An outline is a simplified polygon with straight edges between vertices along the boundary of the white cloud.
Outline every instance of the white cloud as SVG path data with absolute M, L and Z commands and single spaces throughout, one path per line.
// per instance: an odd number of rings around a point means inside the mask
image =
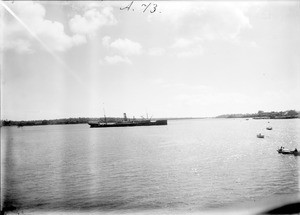
M 198 25 L 195 23 L 191 23 L 191 27 L 199 27 L 199 37 L 202 38 L 212 40 L 218 39 L 229 40 L 236 39 L 240 33 L 244 29 L 251 28 L 250 24 L 249 19 L 241 8 L 235 5 L 231 4 L 227 2 L 222 3 L 224 4 L 219 4 L 215 6 L 210 5 L 203 14 L 198 16 L 197 18 L 204 19 L 208 19 L 207 22 L 203 22 Z
M 138 43 L 125 38 L 126 39 L 118 39 L 112 42 L 111 43 L 111 38 L 108 36 L 106 36 L 102 38 L 102 43 L 104 47 L 108 49 L 109 52 L 115 54 L 112 56 L 107 56 L 104 58 L 105 62 L 110 63 L 108 64 L 123 63 L 132 64 L 131 60 L 127 56 L 138 55 L 142 53 L 142 46 Z
M 102 38 L 102 43 L 105 48 L 107 48 L 110 53 L 115 54 L 112 56 L 106 56 L 104 59 L 107 63 L 112 64 L 119 63 L 123 63 L 132 64 L 131 60 L 127 56 L 138 55 L 142 53 L 142 47 L 139 43 L 135 42 L 132 41 L 126 38 L 124 39 L 118 39 L 112 42 L 111 41 L 111 37 L 107 36 L 106 36 Z
M 77 34 L 72 37 L 73 43 L 77 45 L 82 44 L 87 42 L 86 37 L 82 35 Z
M 132 64 L 132 62 L 126 57 L 121 56 L 117 55 L 113 55 L 115 56 L 107 56 L 104 58 L 105 62 L 107 62 L 109 64 L 114 64 L 121 63 Z
M 76 14 L 69 22 L 70 28 L 73 33 L 88 35 L 92 36 L 96 34 L 97 30 L 101 27 L 107 25 L 113 25 L 117 23 L 117 22 L 112 12 L 113 8 L 111 7 L 104 7 L 106 8 L 102 8 L 100 12 L 99 10 L 101 9 L 94 8 L 88 10 L 84 12 L 83 16 Z
M 142 46 L 138 43 L 125 38 L 126 39 L 118 39 L 111 43 L 110 46 L 111 47 L 116 50 L 120 52 L 124 55 L 137 55 L 141 54 L 142 50 Z
M 35 31 L 35 32 L 42 41 L 51 49 L 58 51 L 64 51 L 68 49 L 74 45 L 73 40 L 73 38 L 64 33 L 64 27 L 61 23 L 57 22 L 53 22 L 48 20 L 43 20 L 37 27 Z M 84 42 L 79 40 L 78 41 L 78 36 L 74 39 L 77 43 Z
M 83 38 L 77 35 L 70 36 L 65 33 L 63 24 L 56 21 L 52 21 L 45 19 L 46 11 L 44 7 L 41 4 L 33 2 L 16 2 L 10 5 L 11 9 L 21 21 L 25 26 L 24 26 L 13 17 L 7 11 L 4 16 L 3 29 L 3 45 L 4 49 L 13 49 L 19 52 L 33 52 L 34 48 L 38 45 L 36 38 L 40 40 L 50 49 L 56 51 L 64 51 L 72 47 L 72 46 L 81 44 L 85 42 Z
M 249 4 L 226 2 L 204 2 L 202 1 L 198 2 L 159 2 L 160 11 L 163 13 L 150 15 L 149 22 L 165 22 L 171 27 L 178 37 L 170 47 L 168 53 L 179 58 L 188 58 L 201 55 L 204 53 L 205 43 L 211 41 L 218 41 L 229 42 L 244 46 L 247 41 L 241 41 L 240 33 L 245 29 L 251 29 L 250 21 L 246 14 L 246 13 L 249 8 Z
M 162 20 L 170 23 L 177 31 L 178 35 L 182 35 L 185 37 L 196 37 L 208 40 L 232 40 L 236 39 L 242 30 L 251 27 L 249 19 L 246 15 L 246 12 L 249 5 L 235 2 L 218 2 L 217 4 L 214 2 L 205 2 L 202 1 L 198 2 L 160 2 L 158 6 L 163 13 L 150 15 L 149 21 L 153 22 Z

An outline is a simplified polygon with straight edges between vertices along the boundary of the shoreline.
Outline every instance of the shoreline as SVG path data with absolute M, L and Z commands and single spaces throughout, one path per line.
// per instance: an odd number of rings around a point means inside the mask
M 1 127 L 8 127 L 13 126 L 20 127 L 35 126 L 56 125 L 70 125 L 83 124 L 87 124 L 91 121 L 101 121 L 105 120 L 101 118 L 94 119 L 96 118 L 83 118 L 86 119 L 91 119 L 89 120 L 80 121 L 69 120 L 69 119 L 73 119 L 75 118 L 70 118 L 68 119 L 46 120 L 37 120 L 31 121 L 33 120 L 27 121 L 6 121 L 6 123 L 2 123 L 5 121 L 1 121 Z M 274 118 L 266 117 L 194 117 L 174 118 L 155 118 L 152 120 L 158 120 L 156 119 L 163 120 L 186 120 L 207 119 L 241 119 L 250 120 L 248 119 L 257 120 L 269 120 L 290 119 L 299 119 L 300 117 L 293 117 L 290 116 L 286 117 L 278 117 Z M 115 122 L 121 119 L 119 118 L 112 118 L 107 122 Z M 80 119 L 84 119 L 82 118 L 77 118 Z

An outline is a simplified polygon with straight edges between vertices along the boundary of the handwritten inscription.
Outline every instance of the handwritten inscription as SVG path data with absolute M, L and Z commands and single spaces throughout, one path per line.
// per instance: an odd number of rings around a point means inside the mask
M 136 6 L 136 4 L 137 4 L 139 3 L 133 4 L 136 2 L 132 1 L 127 5 L 128 6 L 122 7 L 119 9 L 121 10 L 134 11 L 134 9 L 140 9 L 140 11 L 144 13 L 147 12 L 154 13 L 159 11 L 157 11 L 158 5 L 154 3 L 150 3 L 144 4 L 145 3 Z M 159 13 L 161 13 L 160 11 Z
M 127 6 L 119 8 L 121 9 L 120 10 L 134 11 L 134 9 L 138 8 L 136 7 L 140 7 L 140 11 L 144 13 L 147 12 L 153 13 L 157 12 L 162 13 L 159 11 L 157 11 L 158 5 L 154 3 L 150 3 L 152 2 L 146 4 L 142 4 L 140 3 L 142 2 L 138 2 L 141 4 L 136 3 L 139 6 L 133 6 L 135 2 L 136 1 L 131 1 Z M 14 4 L 14 1 L 16 0 L 12 0 L 11 3 Z M 104 1 L 102 0 L 97 0 L 100 1 Z

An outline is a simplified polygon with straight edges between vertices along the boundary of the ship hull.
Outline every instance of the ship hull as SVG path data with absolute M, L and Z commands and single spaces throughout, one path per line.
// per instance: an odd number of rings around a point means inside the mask
M 95 128 L 114 127 L 127 127 L 144 126 L 152 126 L 167 125 L 167 120 L 155 120 L 157 121 L 143 122 L 137 122 L 119 123 L 87 123 L 89 124 L 91 128 Z

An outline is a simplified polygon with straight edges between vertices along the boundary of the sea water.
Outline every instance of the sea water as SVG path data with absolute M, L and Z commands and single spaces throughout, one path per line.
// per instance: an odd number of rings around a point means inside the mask
M 144 211 L 159 210 L 184 211 L 201 211 L 213 208 L 221 209 L 238 203 L 255 201 L 284 194 L 294 194 L 299 192 L 299 156 L 277 154 L 276 150 L 281 146 L 292 149 L 299 147 L 300 119 L 280 120 L 208 119 L 198 119 L 196 120 L 169 120 L 167 126 L 103 128 L 89 128 L 88 124 L 70 125 L 57 125 L 18 127 L 1 127 L 2 163 L 2 203 L 4 207 L 10 207 L 24 210 L 51 211 Z M 261 133 L 266 136 L 262 139 L 256 137 L 257 133 Z M 273 130 L 266 130 L 266 126 L 272 126 Z

